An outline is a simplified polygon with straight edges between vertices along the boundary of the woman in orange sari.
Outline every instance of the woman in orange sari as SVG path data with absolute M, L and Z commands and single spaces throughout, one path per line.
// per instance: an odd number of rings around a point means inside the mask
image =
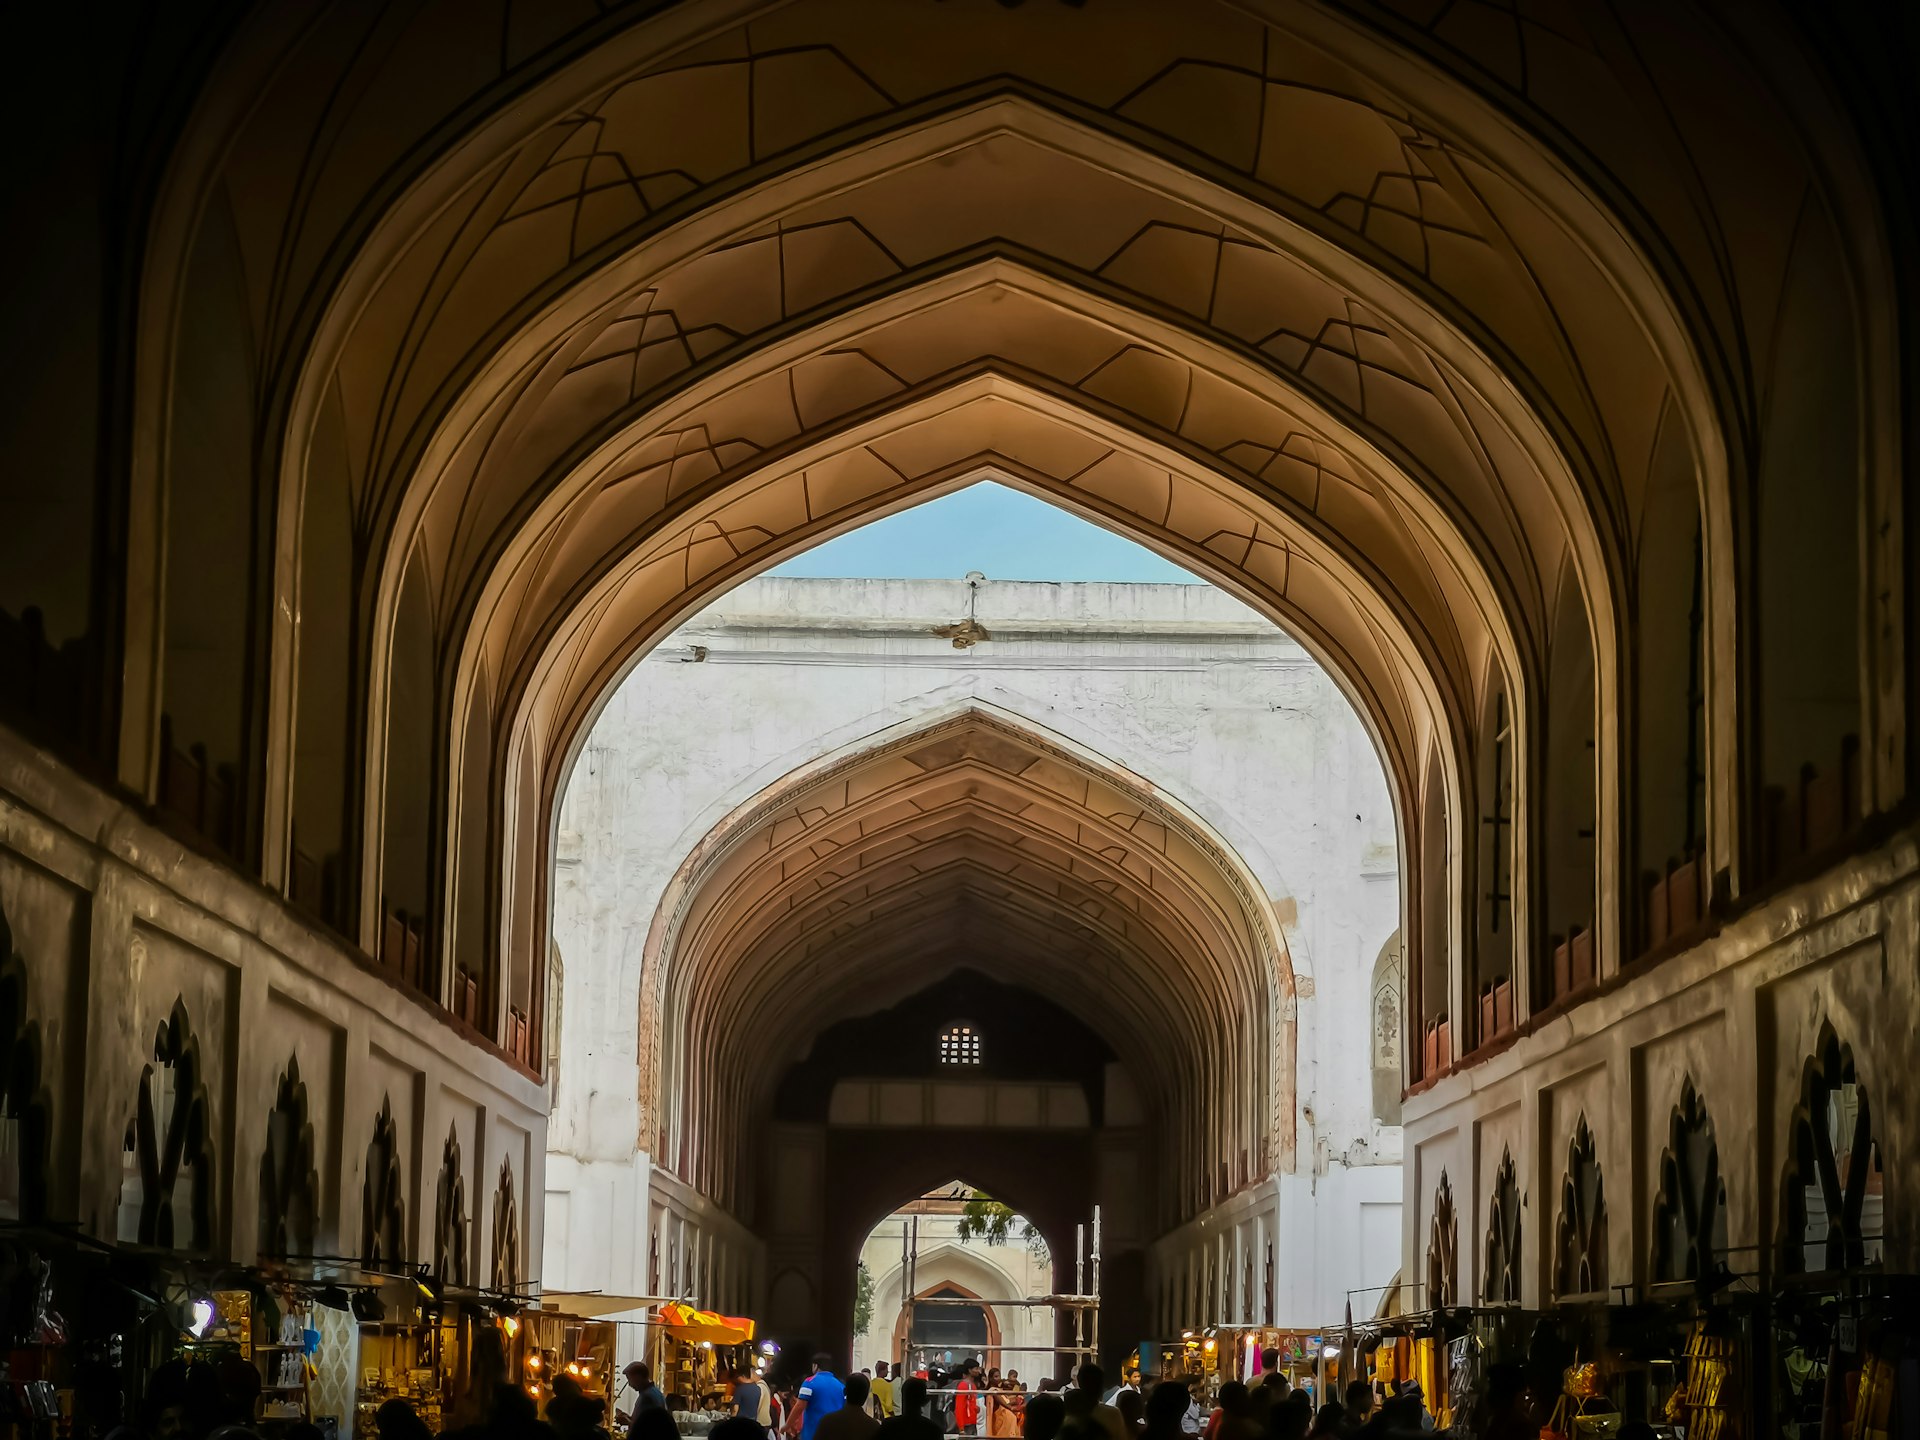
M 1006 1440 L 1016 1440 L 1021 1435 L 1024 1400 L 1015 1389 L 1011 1379 L 1003 1379 L 988 1400 L 988 1435 Z

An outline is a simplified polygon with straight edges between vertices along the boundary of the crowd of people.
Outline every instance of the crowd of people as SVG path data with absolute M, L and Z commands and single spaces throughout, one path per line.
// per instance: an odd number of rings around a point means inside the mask
M 1222 1383 L 1211 1407 L 1200 1401 L 1200 1376 L 1161 1380 L 1145 1392 L 1134 1375 L 1110 1389 L 1099 1365 L 1082 1364 L 1068 1385 L 1043 1378 L 1030 1393 L 1015 1370 L 1003 1374 L 969 1359 L 953 1370 L 894 1374 L 886 1362 L 840 1378 L 829 1355 L 815 1355 L 806 1375 L 777 1384 L 752 1371 L 739 1371 L 719 1406 L 729 1412 L 707 1431 L 709 1440 L 941 1440 L 953 1434 L 997 1440 L 1406 1440 L 1432 1435 L 1436 1424 L 1417 1385 L 1381 1399 L 1364 1379 L 1318 1404 L 1307 1390 L 1291 1387 L 1270 1350 L 1257 1383 Z M 568 1374 L 554 1376 L 543 1419 L 527 1389 L 511 1381 L 500 1346 L 477 1345 L 469 1385 L 439 1434 L 459 1440 L 611 1440 L 608 1399 L 586 1391 Z M 118 1440 L 248 1440 L 260 1376 L 250 1364 L 186 1366 L 177 1362 L 156 1372 L 141 1415 L 118 1433 Z M 644 1362 L 628 1364 L 612 1402 L 613 1422 L 632 1440 L 682 1440 L 675 1399 L 662 1393 Z M 1521 1376 L 1498 1366 L 1472 1431 L 1479 1440 L 1536 1440 L 1539 1424 Z M 433 1432 L 405 1399 L 389 1399 L 375 1413 L 378 1440 L 432 1440 Z M 322 1440 L 318 1428 L 303 1423 L 281 1433 L 281 1440 Z M 1644 1425 L 1621 1430 L 1619 1440 L 1643 1440 Z
M 1133 1377 L 1110 1389 L 1098 1364 L 1081 1365 L 1068 1385 L 1043 1378 L 1030 1393 L 1013 1370 L 1004 1375 L 971 1359 L 950 1371 L 931 1370 L 925 1375 L 891 1375 L 886 1364 L 839 1379 L 828 1355 L 815 1356 L 808 1376 L 775 1395 L 760 1435 L 713 1429 L 714 1440 L 938 1440 L 949 1435 L 1028 1440 L 1324 1440 L 1328 1437 L 1362 1437 L 1366 1440 L 1413 1440 L 1434 1433 L 1434 1420 L 1417 1385 L 1378 1401 L 1369 1382 L 1355 1381 L 1342 1396 L 1317 1405 L 1308 1390 L 1293 1388 L 1277 1367 L 1278 1355 L 1268 1354 L 1266 1374 L 1255 1385 L 1227 1381 L 1211 1408 L 1201 1403 L 1199 1377 L 1162 1380 L 1144 1393 Z M 1489 1430 L 1490 1440 L 1519 1440 L 1518 1432 Z

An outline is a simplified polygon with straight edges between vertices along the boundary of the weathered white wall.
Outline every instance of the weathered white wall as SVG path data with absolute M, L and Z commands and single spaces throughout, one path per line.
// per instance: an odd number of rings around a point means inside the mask
M 538 1081 L 458 1029 L 445 1013 L 397 985 L 285 901 L 171 838 L 137 811 L 0 727 L 0 912 L 25 981 L 27 1017 L 41 1035 L 40 1083 L 51 1105 L 50 1217 L 111 1241 L 138 1212 L 123 1213 L 123 1141 L 158 1032 L 178 1001 L 197 1045 L 208 1102 L 212 1198 L 211 1256 L 249 1265 L 260 1257 L 262 1159 L 281 1076 L 296 1061 L 314 1137 L 316 1254 L 334 1256 L 363 1254 L 362 1189 L 377 1117 L 390 1106 L 398 1141 L 407 1261 L 435 1259 L 436 1205 L 443 1162 L 458 1156 L 470 1282 L 489 1283 L 497 1224 L 511 1214 L 522 1283 L 539 1279 L 545 1096 Z M 513 1208 L 496 1205 L 509 1175 Z
M 1444 1175 L 1457 1217 L 1456 1299 L 1475 1304 L 1483 1293 L 1492 1195 L 1502 1158 L 1510 1153 L 1523 1199 L 1521 1304 L 1540 1307 L 1554 1296 L 1556 1235 L 1571 1138 L 1583 1117 L 1594 1139 L 1609 1214 L 1604 1251 L 1608 1285 L 1646 1283 L 1651 1277 L 1651 1222 L 1673 1110 L 1690 1079 L 1712 1119 L 1726 1192 L 1728 1264 L 1737 1275 L 1762 1277 L 1777 1269 L 1792 1127 L 1808 1063 L 1824 1024 L 1850 1051 L 1868 1098 L 1882 1167 L 1863 1211 L 1864 1230 L 1876 1237 L 1883 1214 L 1886 1269 L 1906 1273 L 1920 1266 L 1920 1238 L 1905 1220 L 1920 1189 L 1914 1137 L 1920 1130 L 1920 1105 L 1907 1085 L 1914 1063 L 1914 1015 L 1919 1012 L 1920 852 L 1909 829 L 1728 921 L 1693 946 L 1562 1013 L 1546 1015 L 1485 1061 L 1452 1072 L 1409 1095 L 1404 1106 L 1408 1155 L 1403 1243 L 1410 1282 L 1424 1281 L 1440 1184 Z M 1410 1310 L 1426 1304 L 1417 1288 L 1404 1301 Z
M 1381 1167 L 1380 1184 L 1396 1186 L 1399 1129 L 1374 1121 L 1369 1009 L 1376 960 L 1399 925 L 1395 818 L 1374 746 L 1335 684 L 1294 641 L 1223 593 L 1206 586 L 991 583 L 980 588 L 976 614 L 994 638 L 964 652 L 929 631 L 969 613 L 965 582 L 759 579 L 734 590 L 654 650 L 611 696 L 582 753 L 561 807 L 553 930 L 565 967 L 552 1124 L 551 1213 L 574 1218 L 549 1232 L 549 1266 L 569 1279 L 591 1265 L 644 1279 L 646 1262 L 582 1222 L 588 1213 L 623 1216 L 644 1205 L 646 1137 L 637 1134 L 639 964 L 646 936 L 667 880 L 713 823 L 794 768 L 894 726 L 972 703 L 1000 708 L 1127 767 L 1189 807 L 1233 846 L 1276 908 L 1299 980 L 1298 1171 L 1311 1179 L 1301 1205 L 1331 1205 L 1347 1167 Z

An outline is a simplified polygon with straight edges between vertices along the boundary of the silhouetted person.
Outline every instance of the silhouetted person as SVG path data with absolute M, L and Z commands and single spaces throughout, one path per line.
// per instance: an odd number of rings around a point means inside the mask
M 1115 1395 L 1114 1407 L 1120 1415 L 1129 1437 L 1137 1436 L 1144 1426 L 1146 1403 L 1145 1397 L 1136 1389 L 1122 1389 Z
M 1281 1352 L 1276 1348 L 1269 1348 L 1262 1351 L 1261 1357 L 1263 1372 L 1260 1383 L 1261 1387 L 1267 1391 L 1270 1399 L 1284 1398 L 1290 1389 L 1290 1383 L 1280 1368 Z
M 1372 1415 L 1376 1402 L 1375 1390 L 1371 1382 L 1364 1379 L 1355 1379 L 1347 1385 L 1344 1398 L 1346 1410 L 1344 1434 L 1351 1435 L 1357 1432 Z
M 1099 1365 L 1089 1362 L 1080 1366 L 1075 1374 L 1075 1387 L 1065 1398 L 1068 1420 L 1095 1428 L 1109 1440 L 1132 1440 L 1133 1432 L 1128 1428 L 1119 1411 L 1112 1405 L 1103 1403 L 1100 1398 L 1104 1388 L 1104 1374 Z
M 878 1427 L 875 1440 L 943 1440 L 944 1432 L 939 1425 L 925 1415 L 928 1385 L 926 1380 L 910 1376 L 897 1387 L 897 1412 Z
M 375 1413 L 375 1424 L 380 1440 L 432 1440 L 432 1432 L 406 1399 L 392 1398 L 380 1405 Z
M 1275 1404 L 1270 1411 L 1267 1432 L 1268 1440 L 1305 1440 L 1313 1418 L 1311 1402 L 1296 1403 L 1300 1391 Z
M 472 1345 L 466 1389 L 448 1413 L 441 1434 L 445 1436 L 475 1436 L 484 1433 L 494 1418 L 499 1391 L 508 1386 L 504 1335 L 492 1325 L 477 1328 Z
M 1145 1425 L 1142 1433 L 1145 1440 L 1182 1440 L 1183 1432 L 1182 1424 L 1191 1402 L 1190 1390 L 1182 1380 L 1163 1380 L 1155 1386 L 1146 1403 Z
M 870 1381 L 863 1373 L 855 1372 L 847 1377 L 843 1389 L 843 1402 L 840 1408 L 824 1416 L 815 1431 L 815 1440 L 872 1440 L 880 1425 L 865 1408 L 870 1394 Z
M 1205 1431 L 1206 1440 L 1216 1440 L 1231 1421 L 1245 1416 L 1250 1404 L 1248 1387 L 1236 1380 L 1228 1380 L 1220 1386 L 1215 1407 L 1207 1420 Z
M 751 1417 L 744 1415 L 733 1415 L 715 1424 L 709 1432 L 709 1440 L 766 1440 L 768 1430 Z
M 671 1412 L 663 1406 L 644 1410 L 634 1417 L 629 1433 L 629 1440 L 680 1440 L 679 1432 Z
M 608 1433 L 604 1426 L 606 1407 L 604 1399 L 586 1394 L 578 1382 L 570 1375 L 563 1373 L 554 1377 L 552 1394 L 547 1406 L 547 1422 L 559 1440 L 608 1440 Z
M 1483 1432 L 1484 1440 L 1532 1440 L 1539 1434 L 1539 1426 L 1532 1418 L 1529 1388 L 1524 1370 L 1518 1365 L 1504 1363 L 1492 1366 L 1485 1406 L 1488 1416 Z M 1626 1440 L 1623 1428 L 1622 1440 Z
M 1349 1433 L 1345 1406 L 1339 1400 L 1330 1400 L 1320 1407 L 1308 1432 L 1309 1440 L 1320 1440 L 1322 1436 L 1333 1440 Z
M 1041 1390 L 1028 1398 L 1022 1425 L 1022 1440 L 1055 1440 L 1066 1419 L 1065 1401 L 1060 1396 Z
M 1403 1394 L 1389 1398 L 1380 1403 L 1368 1420 L 1355 1434 L 1365 1440 L 1374 1440 L 1378 1437 L 1391 1437 L 1395 1440 L 1403 1440 L 1421 1435 L 1424 1408 L 1420 1396 Z

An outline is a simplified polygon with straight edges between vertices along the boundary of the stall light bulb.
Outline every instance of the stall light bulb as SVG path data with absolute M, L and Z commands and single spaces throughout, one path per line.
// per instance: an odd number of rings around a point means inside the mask
M 506 1335 L 510 1338 L 516 1337 L 519 1333 L 520 1325 L 516 1317 L 509 1316 L 502 1319 L 501 1326 Z
M 216 1313 L 216 1308 L 210 1300 L 202 1299 L 193 1302 L 190 1332 L 197 1337 L 203 1337 L 210 1327 Z
M 1205 1340 L 1204 1349 L 1209 1353 L 1216 1351 L 1216 1341 L 1212 1339 Z
M 701 1341 L 701 1348 L 711 1350 L 713 1347 L 712 1341 Z
M 536 1370 L 540 1368 L 542 1363 L 540 1355 L 536 1352 L 528 1356 L 527 1363 L 528 1368 Z
M 1330 1359 L 1337 1359 L 1340 1353 L 1339 1347 L 1333 1346 L 1327 1346 L 1322 1350 L 1323 1358 Z

